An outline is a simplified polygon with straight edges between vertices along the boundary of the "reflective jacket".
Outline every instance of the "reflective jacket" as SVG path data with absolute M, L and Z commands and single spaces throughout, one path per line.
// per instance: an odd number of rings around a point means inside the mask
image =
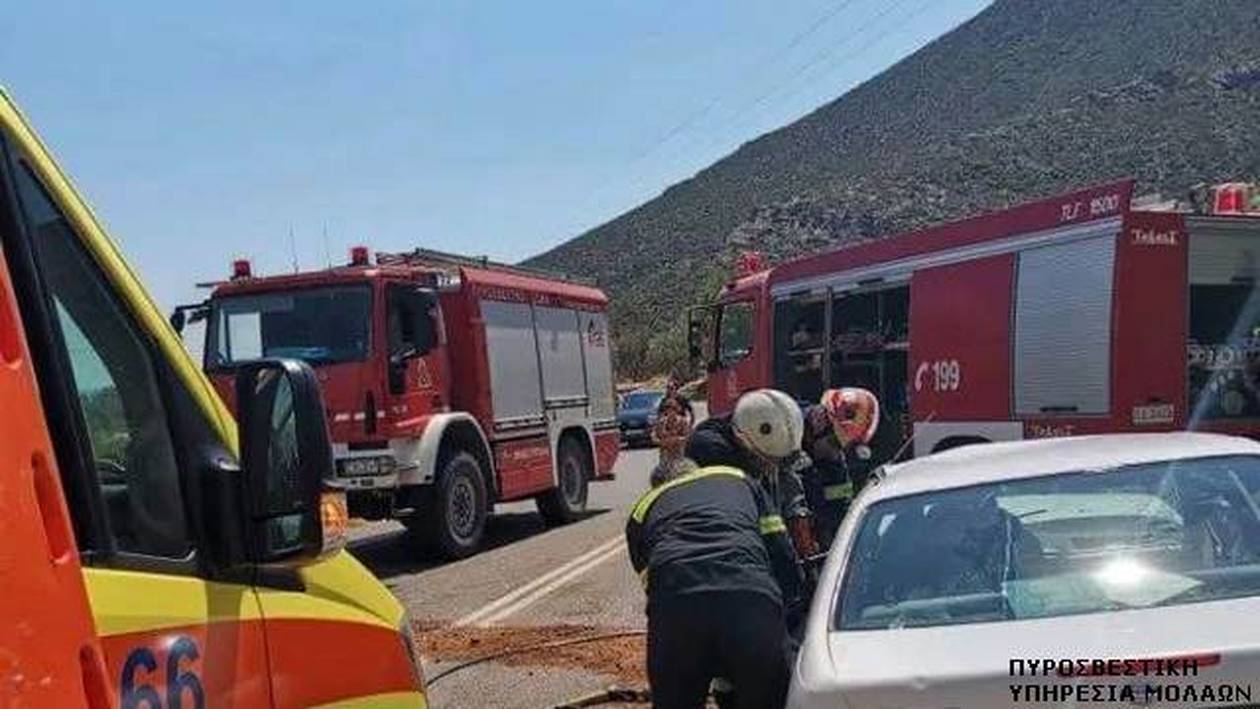
M 633 508 L 626 527 L 626 539 L 632 565 L 646 586 L 649 611 L 674 599 L 693 594 L 720 592 L 760 593 L 780 606 L 797 603 L 803 590 L 802 577 L 782 518 L 761 487 L 736 468 L 712 465 L 675 478 L 645 493 Z

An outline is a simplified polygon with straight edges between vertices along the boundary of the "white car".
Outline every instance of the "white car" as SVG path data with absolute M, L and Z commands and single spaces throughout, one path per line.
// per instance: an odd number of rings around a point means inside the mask
M 1260 443 L 1207 433 L 1111 435 L 969 446 L 890 467 L 855 500 L 825 563 L 794 669 L 788 706 L 796 709 L 983 708 L 1021 706 L 1243 706 L 1260 701 Z

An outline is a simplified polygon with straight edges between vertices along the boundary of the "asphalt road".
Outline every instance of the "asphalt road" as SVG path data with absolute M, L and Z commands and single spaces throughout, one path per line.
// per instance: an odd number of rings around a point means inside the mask
M 408 608 L 414 621 L 430 629 L 431 640 L 443 642 L 464 632 L 520 634 L 509 646 L 548 640 L 575 629 L 592 633 L 644 628 L 643 593 L 624 551 L 623 530 L 628 509 L 648 487 L 648 476 L 658 457 L 655 449 L 623 450 L 618 460 L 615 480 L 591 484 L 586 519 L 556 529 L 545 529 L 531 501 L 500 506 L 488 529 L 488 549 L 466 560 L 443 564 L 428 560 L 411 546 L 400 524 L 376 522 L 353 529 L 352 553 L 381 578 Z M 607 663 L 551 662 L 545 657 L 527 664 L 486 663 L 439 680 L 430 689 L 430 700 L 435 707 L 546 707 L 626 680 L 608 673 Z M 426 678 L 454 664 L 426 657 Z M 482 638 L 469 639 L 472 656 Z M 631 647 L 628 662 L 642 662 Z

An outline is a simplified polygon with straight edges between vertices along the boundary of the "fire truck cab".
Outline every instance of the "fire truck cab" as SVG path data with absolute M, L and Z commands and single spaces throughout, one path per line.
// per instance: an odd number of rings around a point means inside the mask
M 1260 202 L 1253 187 L 1235 183 L 1201 191 L 1192 204 L 1133 199 L 1132 181 L 1104 185 L 986 215 L 802 258 L 769 268 L 747 267 L 725 286 L 716 304 L 692 310 L 693 351 L 707 362 L 710 409 L 718 413 L 729 410 L 740 393 L 764 385 L 783 389 L 804 402 L 816 402 L 823 388 L 865 386 L 881 396 L 884 422 L 899 433 L 875 456 L 885 461 L 913 435 L 912 453 L 920 455 L 970 443 L 1102 432 L 1191 428 L 1249 435 L 1260 435 L 1260 265 Z
M 365 247 L 355 247 L 348 265 L 310 272 L 262 277 L 251 274 L 248 262 L 236 262 L 232 280 L 219 284 L 193 316 L 207 319 L 203 366 L 228 400 L 237 367 L 261 357 L 295 357 L 314 366 L 325 393 L 339 479 L 348 492 L 351 515 L 368 519 L 400 519 L 428 547 L 451 559 L 476 552 L 494 503 L 533 498 L 548 523 L 572 521 L 585 510 L 589 481 L 609 478 L 619 450 L 605 296 L 599 289 L 524 269 L 430 251 L 378 255 L 373 262 Z

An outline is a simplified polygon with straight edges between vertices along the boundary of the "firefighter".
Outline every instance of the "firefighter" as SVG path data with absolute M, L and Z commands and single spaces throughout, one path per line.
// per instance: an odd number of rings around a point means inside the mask
M 795 447 L 789 454 L 775 458 L 761 454 L 750 444 L 753 438 L 746 433 L 740 433 L 736 414 L 742 403 L 772 399 L 780 408 L 800 410 L 799 405 L 786 393 L 770 388 L 746 393 L 737 403 L 734 414 L 710 417 L 695 427 L 688 441 L 685 454 L 699 465 L 726 465 L 740 469 L 753 476 L 765 487 L 770 499 L 775 502 L 788 528 L 794 549 L 802 559 L 818 553 L 819 548 L 812 531 L 811 512 L 799 472 L 800 449 Z
M 733 679 L 739 707 L 775 707 L 784 704 L 789 677 L 789 646 L 784 603 L 801 595 L 802 578 L 781 515 L 763 487 L 747 471 L 727 465 L 711 465 L 687 471 L 650 490 L 634 506 L 625 531 L 632 565 L 643 581 L 648 599 L 647 665 L 654 706 L 664 709 L 704 707 L 711 680 L 720 675 Z M 740 400 L 731 419 L 751 454 L 773 463 L 798 449 L 804 423 L 798 406 L 755 391 Z
M 829 545 L 854 496 L 864 483 L 871 467 L 871 443 L 879 428 L 880 408 L 878 398 L 866 389 L 850 387 L 825 390 L 818 405 L 811 406 L 805 413 L 805 430 L 802 443 L 802 453 L 795 465 L 804 484 L 806 501 L 814 515 L 814 530 L 822 547 Z

